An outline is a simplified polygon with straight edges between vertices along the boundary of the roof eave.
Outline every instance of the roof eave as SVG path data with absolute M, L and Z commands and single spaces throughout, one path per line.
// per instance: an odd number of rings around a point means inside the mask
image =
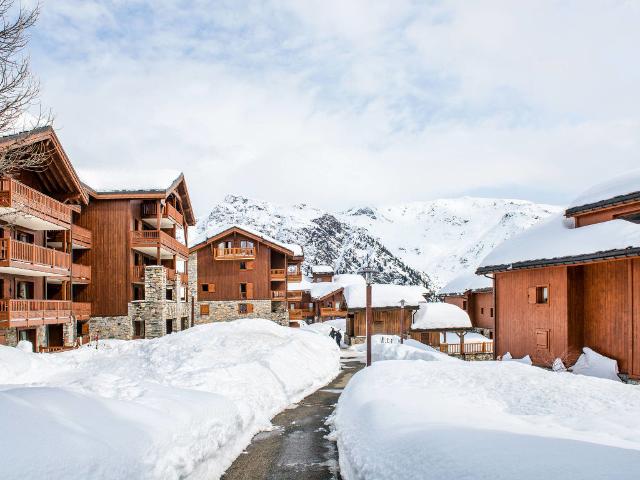
M 617 196 L 607 199 L 598 201 L 599 202 L 593 202 L 582 205 L 569 208 L 565 211 L 565 216 L 570 217 L 589 212 L 601 209 L 624 204 L 640 200 L 640 191 Z

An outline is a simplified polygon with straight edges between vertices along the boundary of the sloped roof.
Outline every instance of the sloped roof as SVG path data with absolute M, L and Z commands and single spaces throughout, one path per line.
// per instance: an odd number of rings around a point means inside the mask
M 566 212 L 566 216 L 571 216 L 582 212 L 630 202 L 640 200 L 640 168 L 609 179 L 601 183 L 597 184 L 585 191 L 572 201 Z
M 203 239 L 203 234 L 196 238 L 190 249 L 191 252 L 196 251 L 205 246 L 210 244 L 231 233 L 237 232 L 255 240 L 266 244 L 293 257 L 303 257 L 303 248 L 296 244 L 291 244 L 279 241 L 248 226 L 242 225 L 226 225 L 224 226 L 219 226 L 206 232 L 207 237 Z
M 336 294 L 342 291 L 343 289 L 342 285 L 334 282 L 319 282 L 317 283 L 312 283 L 311 286 L 310 292 L 312 300 L 322 300 L 327 297 L 331 295 Z
M 415 314 L 411 330 L 434 330 L 459 328 L 464 329 L 471 328 L 472 324 L 469 316 L 467 312 L 455 305 L 444 303 L 423 303 Z
M 400 308 L 400 301 L 404 299 L 406 308 L 416 308 L 422 303 L 426 303 L 425 299 L 414 286 L 408 286 L 389 284 L 372 284 L 372 293 L 371 297 L 372 303 L 372 308 L 380 308 L 393 307 Z M 348 285 L 344 286 L 344 294 L 346 303 L 349 309 L 362 309 L 366 308 L 366 284 L 357 283 L 353 283 Z
M 481 263 L 476 273 L 480 274 L 526 268 L 533 268 L 545 266 L 583 263 L 598 260 L 612 259 L 633 256 L 640 256 L 640 225 L 623 220 L 613 220 L 574 229 L 571 219 L 565 219 L 562 215 L 558 215 L 517 235 L 497 246 Z
M 462 294 L 468 291 L 490 290 L 493 286 L 492 280 L 482 275 L 478 275 L 473 272 L 466 272 L 460 275 L 459 275 L 446 284 L 438 293 L 440 295 L 453 295 Z
M 315 265 L 311 267 L 311 269 L 312 273 L 317 274 L 333 274 L 334 272 L 334 268 L 328 265 Z

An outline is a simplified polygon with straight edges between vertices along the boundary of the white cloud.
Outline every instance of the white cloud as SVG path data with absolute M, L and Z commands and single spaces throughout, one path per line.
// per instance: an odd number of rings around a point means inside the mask
M 640 7 L 634 2 L 447 2 L 443 3 L 310 1 L 236 2 L 108 1 L 57 0 L 45 3 L 43 16 L 34 35 L 34 67 L 42 78 L 44 103 L 54 109 L 64 145 L 76 165 L 122 168 L 183 168 L 199 214 L 226 193 L 245 194 L 276 201 L 303 201 L 329 207 L 462 194 L 466 191 L 512 189 L 511 197 L 530 190 L 548 193 L 536 200 L 570 199 L 584 185 L 635 166 L 640 152 L 639 84 L 640 67 L 635 60 L 639 36 Z

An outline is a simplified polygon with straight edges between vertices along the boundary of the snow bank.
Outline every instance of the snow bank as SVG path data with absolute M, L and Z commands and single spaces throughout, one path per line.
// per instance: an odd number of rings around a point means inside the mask
M 320 299 L 328 295 L 338 291 L 344 288 L 340 284 L 332 282 L 318 282 L 316 283 L 311 283 L 310 291 L 310 295 L 313 300 Z
M 243 450 L 256 432 L 270 428 L 270 417 L 332 380 L 339 372 L 339 349 L 330 338 L 279 326 L 268 320 L 247 319 L 233 322 L 204 325 L 158 339 L 126 342 L 107 341 L 98 349 L 86 348 L 54 355 L 27 354 L 16 349 L 0 346 L 0 448 L 3 453 L 2 479 L 45 478 L 86 479 L 217 478 Z
M 366 479 L 536 479 L 544 478 L 617 479 L 636 479 L 640 470 L 640 388 L 581 376 L 551 372 L 511 362 L 448 362 L 396 361 L 379 362 L 355 375 L 344 390 L 332 421 L 340 455 L 341 476 L 347 480 Z
M 405 339 L 404 344 L 400 344 L 400 337 L 395 335 L 372 335 L 372 362 L 387 360 L 414 360 L 437 361 L 459 361 L 458 359 L 449 356 L 437 350 L 432 347 L 412 339 Z M 362 343 L 354 346 L 354 350 L 361 352 L 366 352 L 366 343 Z
M 568 208 L 573 208 L 591 204 L 606 200 L 610 200 L 619 197 L 635 193 L 640 192 L 640 169 L 636 169 L 614 177 L 592 187 L 585 191 L 572 201 Z
M 341 347 L 347 347 L 344 341 L 346 329 L 346 319 L 342 318 L 336 318 L 338 319 L 328 320 L 327 321 L 308 324 L 300 320 L 299 325 L 302 330 L 310 331 L 328 338 L 332 328 L 340 331 L 342 336 Z
M 492 289 L 493 285 L 492 279 L 488 278 L 483 275 L 477 275 L 473 272 L 467 272 L 456 277 L 439 290 L 438 295 L 447 295 L 462 294 L 470 290 Z
M 632 248 L 640 247 L 640 225 L 623 220 L 613 220 L 602 223 L 572 229 L 563 216 L 559 215 L 539 225 L 535 226 L 515 237 L 500 244 L 481 262 L 480 269 L 484 267 L 507 265 L 519 262 L 538 260 L 546 260 Z
M 444 303 L 421 303 L 419 308 L 414 317 L 414 321 L 411 327 L 413 329 L 426 329 L 424 330 L 443 328 L 471 328 L 472 326 L 470 318 L 467 312 L 455 305 Z

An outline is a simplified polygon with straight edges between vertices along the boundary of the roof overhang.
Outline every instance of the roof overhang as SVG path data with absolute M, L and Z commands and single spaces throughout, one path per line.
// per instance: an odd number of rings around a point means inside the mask
M 313 298 L 314 301 L 323 301 L 335 295 L 344 292 L 344 287 L 340 287 L 333 290 L 321 297 Z
M 566 210 L 565 215 L 567 217 L 571 217 L 593 211 L 634 202 L 640 201 L 640 191 L 614 197 L 596 202 L 586 204 L 578 206 L 572 207 Z
M 632 247 L 624 249 L 618 249 L 574 256 L 560 257 L 552 259 L 544 259 L 524 261 L 507 264 L 487 266 L 481 267 L 476 270 L 476 274 L 482 274 L 511 271 L 515 270 L 541 268 L 545 267 L 575 265 L 605 261 L 609 261 L 632 257 L 636 257 L 640 256 L 640 247 Z
M 221 232 L 197 244 L 192 246 L 189 250 L 190 253 L 195 252 L 231 234 L 236 233 L 240 234 L 257 242 L 262 243 L 277 251 L 294 258 L 295 259 L 304 257 L 295 257 L 294 252 L 261 237 L 236 226 L 232 226 Z

